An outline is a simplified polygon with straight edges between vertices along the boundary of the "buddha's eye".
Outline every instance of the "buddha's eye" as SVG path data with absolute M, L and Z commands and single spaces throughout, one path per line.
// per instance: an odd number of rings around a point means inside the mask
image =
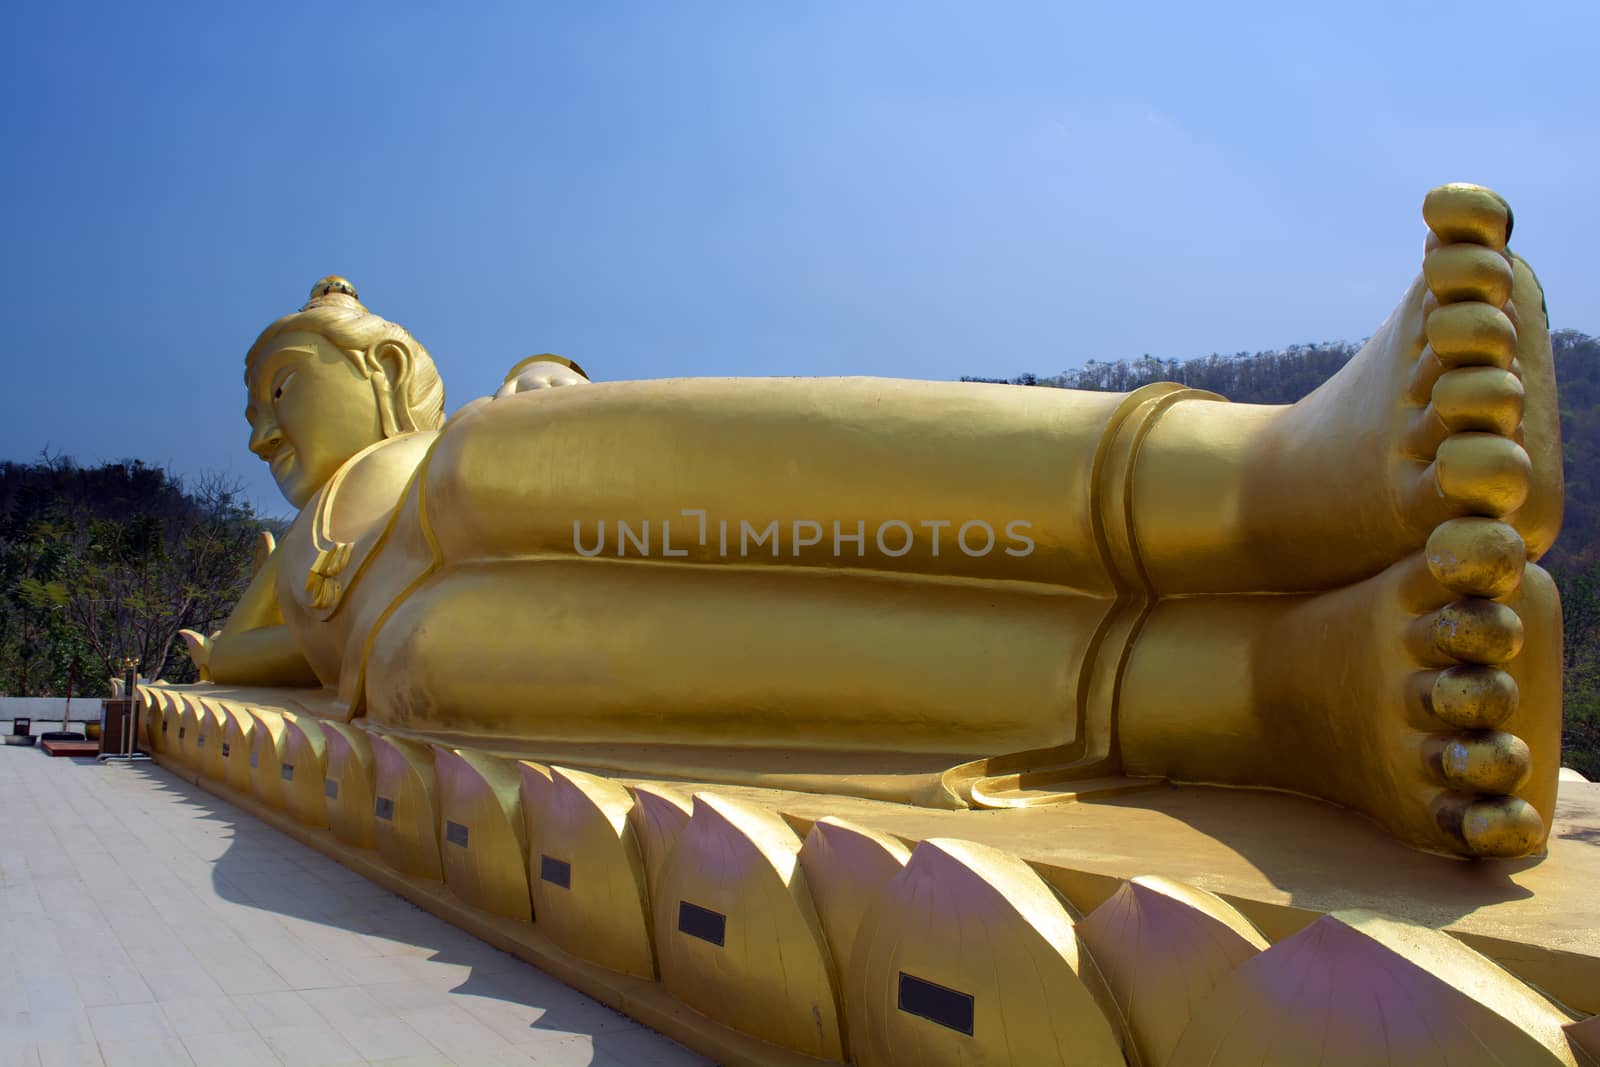
M 296 371 L 289 371 L 278 383 L 273 395 L 273 400 L 276 401 L 282 399 L 286 387 L 293 379 L 295 375 Z
M 283 389 L 281 385 L 276 389 L 274 395 L 274 399 L 280 399 L 283 395 Z

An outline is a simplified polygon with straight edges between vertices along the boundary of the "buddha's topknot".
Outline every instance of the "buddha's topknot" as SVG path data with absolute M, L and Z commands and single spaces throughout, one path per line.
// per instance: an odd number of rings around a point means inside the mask
M 307 303 L 300 309 L 304 311 L 314 307 L 332 305 L 350 306 L 365 310 L 359 299 L 356 289 L 348 279 L 340 276 L 330 275 L 319 280 L 313 285 Z

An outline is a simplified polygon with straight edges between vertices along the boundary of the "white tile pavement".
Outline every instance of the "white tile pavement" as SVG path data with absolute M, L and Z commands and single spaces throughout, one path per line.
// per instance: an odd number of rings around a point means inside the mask
M 40 750 L 0 748 L 0 1065 L 119 1065 L 514 1064 L 676 1067 L 707 1062 L 682 1047 L 440 920 L 152 764 L 110 765 L 45 757 Z

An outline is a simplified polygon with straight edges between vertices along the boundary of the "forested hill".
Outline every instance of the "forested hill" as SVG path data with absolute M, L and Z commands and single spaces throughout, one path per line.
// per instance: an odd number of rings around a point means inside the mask
M 82 468 L 66 458 L 48 456 L 38 464 L 0 463 L 0 693 L 19 696 L 58 695 L 70 690 L 80 696 L 103 695 L 126 655 L 137 659 L 145 676 L 186 682 L 195 676 L 176 634 L 184 627 L 211 633 L 243 590 L 256 537 L 275 525 L 252 514 L 236 487 L 211 477 L 186 486 L 162 469 L 134 461 Z
M 1289 403 L 1301 398 L 1330 377 L 1358 351 L 1359 346 L 1342 342 L 1293 346 L 1280 350 L 1224 356 L 1215 354 L 1185 361 L 1162 361 L 1150 357 L 1118 362 L 1089 361 L 1084 367 L 1048 377 L 1026 374 L 1013 379 L 963 378 L 969 381 L 1001 381 L 1015 384 L 1103 391 L 1125 392 L 1153 382 L 1170 381 L 1218 393 L 1234 401 L 1250 403 Z M 1563 530 L 1555 547 L 1543 560 L 1547 567 L 1572 571 L 1600 564 L 1600 339 L 1570 329 L 1553 333 L 1560 406 L 1567 500 Z

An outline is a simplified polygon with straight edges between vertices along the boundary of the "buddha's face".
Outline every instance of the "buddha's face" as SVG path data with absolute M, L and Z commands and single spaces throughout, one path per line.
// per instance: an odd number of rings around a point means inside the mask
M 374 386 L 343 353 L 322 336 L 309 332 L 290 332 L 277 337 L 255 363 L 248 385 L 249 401 L 246 416 L 252 428 L 249 448 L 269 465 L 276 482 L 287 499 L 297 508 L 303 507 L 348 459 L 383 438 Z

